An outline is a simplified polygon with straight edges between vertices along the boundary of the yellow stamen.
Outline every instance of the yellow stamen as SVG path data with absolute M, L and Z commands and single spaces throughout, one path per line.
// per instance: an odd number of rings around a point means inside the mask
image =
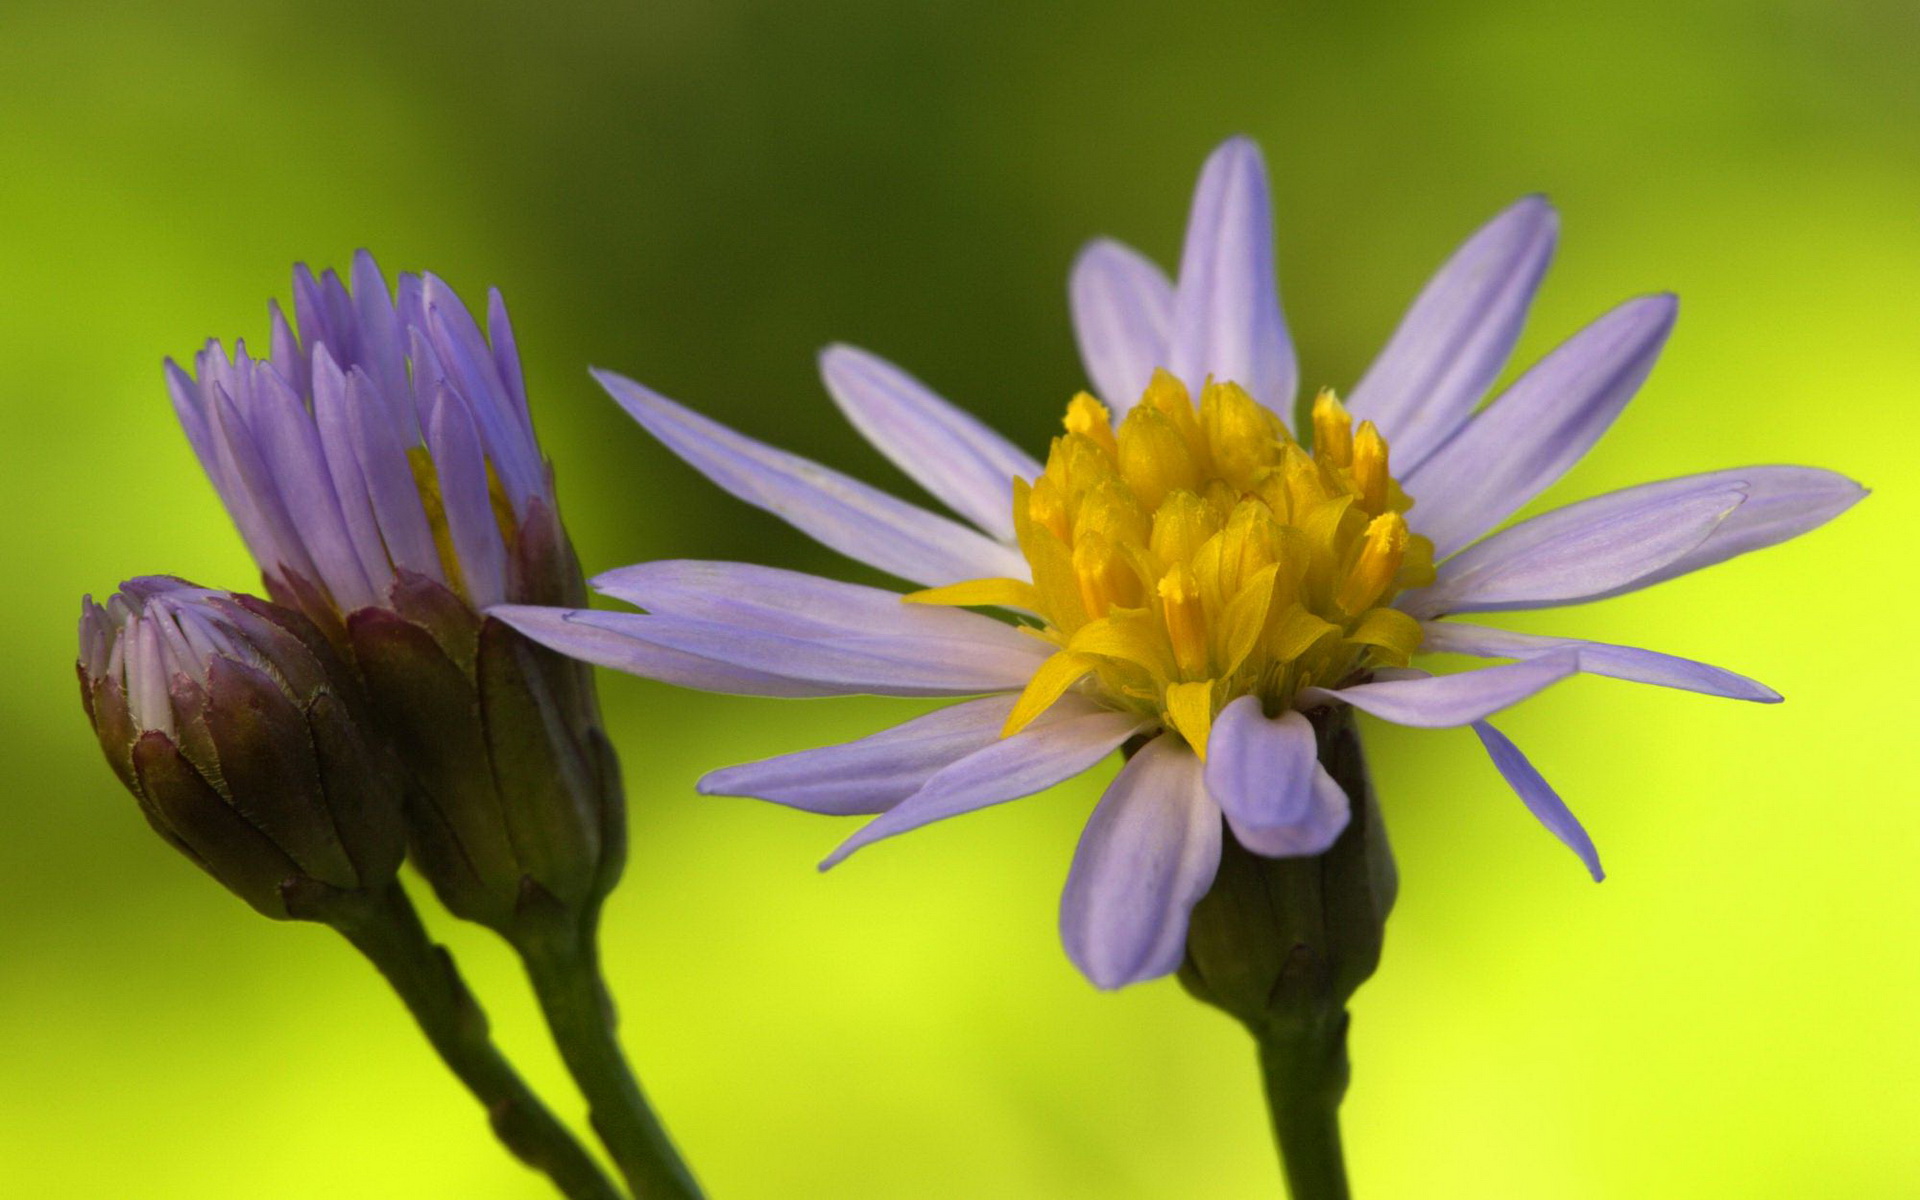
M 1314 447 L 1317 456 L 1323 456 L 1334 465 L 1345 467 L 1352 463 L 1354 448 L 1352 418 L 1335 393 L 1329 389 L 1319 393 L 1311 410 L 1315 436 Z
M 1361 506 L 1369 513 L 1377 515 L 1386 511 L 1390 482 L 1387 443 L 1370 420 L 1361 423 L 1354 437 L 1352 472 L 1355 485 L 1359 490 Z
M 1162 604 L 1163 617 L 1176 662 L 1184 674 L 1191 678 L 1205 676 L 1211 668 L 1206 617 L 1193 573 L 1185 563 L 1176 563 L 1158 583 L 1157 592 Z
M 1388 513 L 1374 519 L 1368 526 L 1363 544 L 1336 601 L 1348 614 L 1361 615 L 1384 593 L 1397 574 L 1409 540 L 1409 532 L 1403 518 L 1396 513 Z
M 1068 432 L 1091 439 L 1111 456 L 1118 452 L 1109 409 L 1089 393 L 1081 392 L 1070 402 L 1064 423 Z

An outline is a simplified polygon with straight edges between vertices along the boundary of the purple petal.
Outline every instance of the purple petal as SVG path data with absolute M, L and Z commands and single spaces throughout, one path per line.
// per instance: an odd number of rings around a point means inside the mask
M 1221 814 L 1206 792 L 1200 760 L 1175 738 L 1157 737 L 1136 753 L 1105 793 L 1083 832 L 1062 897 L 1060 922 L 1063 942 L 1070 958 L 1097 987 L 1112 989 L 1173 972 L 1182 959 L 1191 908 L 1212 884 L 1221 851 Z
M 379 387 L 368 396 L 393 421 L 401 439 L 415 443 L 421 440 L 420 416 L 413 406 L 413 389 L 405 359 L 407 344 L 387 283 L 372 255 L 363 249 L 355 254 L 351 268 L 355 345 L 328 345 L 341 372 L 348 375 L 357 366 Z M 315 336 L 309 333 L 310 351 Z
M 894 636 L 976 643 L 987 653 L 1017 653 L 1036 667 L 1054 648 L 1008 624 L 961 608 L 906 603 L 899 593 L 761 565 L 693 560 L 661 560 L 605 572 L 591 581 L 596 590 L 659 615 L 732 625 L 753 631 L 791 637 Z
M 1757 466 L 1708 473 L 1645 486 L 1652 488 L 1716 481 L 1745 489 L 1746 500 L 1713 529 L 1706 539 L 1683 555 L 1647 575 L 1605 595 L 1615 595 L 1644 588 L 1802 535 L 1828 522 L 1864 498 L 1869 490 L 1844 476 L 1823 469 L 1795 466 Z
M 251 423 L 264 459 L 280 491 L 298 511 L 298 530 L 328 591 L 343 608 L 350 610 L 375 602 L 376 594 L 361 553 L 363 548 L 349 529 L 315 421 L 302 399 L 291 390 L 269 364 L 256 365 L 255 410 Z
M 1077 712 L 996 741 L 934 773 L 919 790 L 861 828 L 819 865 L 824 871 L 868 844 L 953 816 L 1034 794 L 1090 769 L 1137 733 L 1145 722 L 1139 715 L 1103 710 Z
M 1433 585 L 1407 594 L 1397 604 L 1407 612 L 1423 617 L 1449 612 L 1535 608 L 1582 602 L 1620 589 L 1660 569 L 1698 547 L 1745 499 L 1738 481 L 1710 477 L 1625 489 L 1562 507 L 1508 528 L 1441 563 Z
M 595 371 L 595 377 L 634 419 L 685 461 L 738 498 L 777 515 L 825 545 L 862 562 L 914 582 L 934 586 L 987 577 L 1025 577 L 1028 568 L 1018 552 L 956 522 L 905 503 L 835 471 L 747 438 L 611 372 Z
M 836 689 L 657 645 L 632 635 L 632 623 L 650 619 L 629 614 L 531 606 L 500 605 L 487 612 L 537 642 L 557 652 L 579 660 L 679 686 L 718 693 L 793 698 L 820 697 L 843 694 Z
M 1568 650 L 1577 652 L 1581 672 L 1730 698 L 1772 703 L 1783 698 L 1771 688 L 1739 674 L 1696 661 L 1632 647 L 1561 637 L 1541 636 L 1444 621 L 1423 622 L 1422 653 L 1453 653 L 1489 658 L 1530 659 Z
M 1492 725 L 1477 721 L 1473 726 L 1497 768 L 1535 817 L 1552 833 L 1579 856 L 1596 883 L 1605 878 L 1595 846 L 1586 832 L 1554 790 L 1510 740 Z
M 498 603 L 505 597 L 506 551 L 491 501 L 487 472 L 479 438 L 464 406 L 450 389 L 441 386 L 434 400 L 427 425 L 427 443 L 437 477 L 440 499 L 467 599 L 479 609 Z
M 1239 842 L 1260 855 L 1275 857 L 1318 854 L 1328 849 L 1350 819 L 1346 795 L 1319 763 L 1317 740 L 1311 722 L 1294 710 L 1268 720 L 1257 697 L 1245 695 L 1227 705 L 1215 720 L 1209 739 L 1204 778 L 1208 792 L 1221 809 Z
M 1578 656 L 1571 652 L 1561 652 L 1522 662 L 1443 675 L 1403 678 L 1361 684 L 1337 690 L 1310 688 L 1303 690 L 1297 702 L 1302 709 L 1325 703 L 1345 703 L 1386 720 L 1411 727 L 1438 728 L 1471 724 L 1529 697 L 1578 671 Z
M 1074 263 L 1069 280 L 1070 307 L 1080 353 L 1095 390 L 1118 420 L 1140 399 L 1156 368 L 1166 365 L 1174 291 L 1164 272 L 1146 257 L 1116 241 L 1101 238 L 1084 248 Z
M 1003 694 L 959 703 L 852 742 L 802 751 L 709 772 L 696 786 L 705 795 L 749 796 L 817 813 L 840 816 L 884 812 L 920 789 L 935 772 L 996 742 L 1017 697 Z
M 267 573 L 291 571 L 311 581 L 320 579 L 271 470 L 247 424 L 227 392 L 216 385 L 211 396 L 212 417 L 210 424 L 220 467 L 218 477 L 226 482 L 221 491 L 229 512 L 256 562 Z
M 1254 142 L 1236 137 L 1215 150 L 1203 169 L 1192 206 L 1171 318 L 1168 369 L 1196 392 L 1209 379 L 1237 382 L 1257 401 L 1279 414 L 1290 414 L 1297 381 L 1297 367 L 1278 296 L 1274 259 L 1272 221 L 1264 161 Z
M 834 345 L 822 352 L 819 365 L 828 391 L 845 416 L 865 438 L 931 494 L 1003 542 L 1013 540 L 1012 481 L 1017 476 L 1032 481 L 1043 468 L 1019 448 L 894 365 L 849 345 Z
M 424 507 L 408 451 L 417 445 L 403 442 L 405 426 L 398 426 L 384 413 L 376 384 L 364 370 L 356 366 L 343 381 L 329 356 L 321 351 L 315 353 L 316 406 L 343 408 L 351 425 L 354 451 L 388 555 L 395 566 L 447 583 L 432 529 Z M 342 390 L 344 395 L 328 396 L 330 390 Z
M 443 281 L 430 273 L 424 278 L 422 298 L 426 306 L 427 330 L 440 363 L 444 366 L 455 389 L 462 397 L 488 456 L 515 512 L 523 514 L 533 497 L 545 495 L 545 467 L 528 427 L 521 417 L 518 404 L 510 397 L 496 369 L 492 353 L 467 307 Z
M 1466 422 L 1511 355 L 1535 293 L 1553 252 L 1558 230 L 1558 216 L 1543 197 L 1530 196 L 1514 204 L 1483 226 L 1443 265 L 1413 303 L 1383 351 L 1353 391 L 1348 406 L 1357 419 L 1371 419 L 1390 442 L 1399 474 L 1407 475 Z
M 1404 479 L 1406 491 L 1418 501 L 1408 517 L 1416 531 L 1433 539 L 1436 557 L 1443 558 L 1483 535 L 1554 482 L 1598 440 L 1648 375 L 1672 327 L 1678 302 L 1668 294 L 1630 300 L 1600 318 L 1544 358 Z

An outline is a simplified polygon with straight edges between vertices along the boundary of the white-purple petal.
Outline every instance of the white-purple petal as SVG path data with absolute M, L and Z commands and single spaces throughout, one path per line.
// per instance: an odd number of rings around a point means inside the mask
M 1336 690 L 1317 688 L 1304 689 L 1295 703 L 1303 709 L 1326 703 L 1346 703 L 1370 714 L 1401 725 L 1423 728 L 1455 727 L 1478 721 L 1533 695 L 1578 671 L 1578 655 L 1572 652 L 1561 652 L 1522 662 L 1443 675 L 1402 677 L 1360 684 Z
M 1583 602 L 1621 589 L 1650 575 L 1698 547 L 1745 500 L 1744 488 L 1737 480 L 1710 478 L 1625 489 L 1571 504 L 1512 526 L 1441 563 L 1433 585 L 1403 595 L 1396 605 L 1421 618 L 1447 612 L 1528 609 Z
M 468 600 L 481 609 L 506 599 L 506 550 L 492 504 L 482 444 L 465 407 L 449 388 L 441 386 L 433 403 L 427 425 L 427 444 L 434 463 L 440 501 Z
M 487 612 L 535 641 L 563 655 L 638 676 L 693 689 L 728 694 L 793 698 L 823 697 L 844 694 L 836 689 L 659 645 L 636 635 L 634 623 L 650 619 L 633 614 L 535 606 L 497 605 Z
M 1630 300 L 1606 314 L 1549 354 L 1403 479 L 1407 492 L 1418 500 L 1408 518 L 1415 531 L 1432 539 L 1437 557 L 1442 559 L 1489 531 L 1562 476 L 1598 440 L 1647 377 L 1671 329 L 1678 303 L 1668 294 Z
M 1060 921 L 1063 943 L 1070 958 L 1097 987 L 1111 989 L 1168 974 L 1181 962 L 1192 907 L 1210 888 L 1219 863 L 1222 836 L 1220 811 L 1207 794 L 1200 759 L 1176 739 L 1164 736 L 1153 739 L 1133 756 L 1107 790 L 1083 831 L 1062 897 Z
M 1233 138 L 1217 149 L 1204 166 L 1192 205 L 1170 323 L 1167 368 L 1196 393 L 1207 380 L 1239 383 L 1257 402 L 1282 415 L 1290 414 L 1297 383 L 1297 366 L 1278 296 L 1273 244 L 1273 226 L 1265 166 L 1257 146 L 1248 138 Z
M 934 496 L 1003 542 L 1013 540 L 1012 482 L 1016 476 L 1032 482 L 1042 471 L 1040 463 L 966 412 L 961 411 L 895 365 L 850 345 L 834 345 L 821 352 L 820 367 L 825 387 L 850 423 L 891 461 Z
M 1468 239 L 1439 270 L 1414 301 L 1388 343 L 1349 397 L 1348 406 L 1356 419 L 1372 420 L 1390 442 L 1399 474 L 1407 475 L 1466 422 L 1511 355 L 1534 295 L 1552 255 L 1558 231 L 1557 214 L 1542 196 L 1529 196 L 1507 208 Z
M 596 370 L 595 377 L 634 419 L 685 461 L 726 491 L 789 522 L 821 543 L 868 565 L 923 585 L 936 586 L 986 577 L 1025 576 L 1025 559 L 1016 551 L 963 525 L 901 501 L 828 468 L 758 442 L 699 415 L 618 374 Z
M 1258 697 L 1247 695 L 1230 702 L 1215 719 L 1208 741 L 1204 778 L 1208 792 L 1219 806 L 1240 843 L 1256 853 L 1271 857 L 1311 855 L 1325 851 L 1345 827 L 1350 816 L 1346 795 L 1319 763 L 1317 739 L 1311 723 L 1296 710 L 1268 719 Z
M 1543 636 L 1445 621 L 1423 622 L 1422 653 L 1453 653 L 1486 658 L 1529 659 L 1569 650 L 1577 652 L 1580 672 L 1723 697 L 1767 703 L 1780 701 L 1780 694 L 1755 680 L 1709 664 L 1639 648 L 1563 637 Z
M 1139 715 L 1099 709 L 1071 713 L 996 741 L 932 774 L 920 789 L 861 828 L 819 864 L 824 871 L 868 844 L 953 816 L 1034 794 L 1090 769 L 1140 730 L 1145 722 Z
M 1563 843 L 1578 855 L 1596 883 L 1605 878 L 1595 846 L 1587 833 L 1551 786 L 1509 738 L 1486 722 L 1476 722 L 1473 727 L 1498 770 L 1536 818 Z
M 749 796 L 829 816 L 883 813 L 920 789 L 932 775 L 954 762 L 996 742 L 1017 696 L 998 695 L 957 703 L 852 742 L 810 749 L 709 772 L 697 783 L 697 790 L 706 795 Z
M 1162 270 L 1144 255 L 1116 241 L 1101 238 L 1084 247 L 1069 273 L 1069 301 L 1077 343 L 1094 391 L 1103 399 L 1117 421 L 1141 398 L 1156 369 L 1167 365 L 1174 288 Z

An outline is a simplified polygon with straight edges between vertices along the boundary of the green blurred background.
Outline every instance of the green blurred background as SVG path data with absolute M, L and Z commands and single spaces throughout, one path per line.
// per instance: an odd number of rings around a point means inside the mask
M 1469 734 L 1369 730 L 1405 882 L 1383 969 L 1356 1001 L 1348 1147 L 1366 1197 L 1884 1197 L 1920 1195 L 1915 861 L 1920 825 L 1909 669 L 1920 346 L 1920 11 L 1905 0 L 1452 5 L 699 3 L 648 5 L 180 2 L 101 6 L 13 0 L 0 10 L 1 502 L 17 516 L 4 588 L 4 802 L 0 816 L 0 1193 L 10 1197 L 539 1197 L 542 1187 L 507 1160 L 368 970 L 326 931 L 262 922 L 158 843 L 102 765 L 73 696 L 76 599 L 149 571 L 244 587 L 255 577 L 168 413 L 158 363 L 211 335 L 261 338 L 292 261 L 344 265 L 354 248 L 509 296 L 565 507 L 590 570 L 656 557 L 745 558 L 856 575 L 701 481 L 635 430 L 585 377 L 588 363 L 617 367 L 752 433 L 891 485 L 906 485 L 839 422 L 812 374 L 815 348 L 837 338 L 872 347 L 1037 448 L 1080 379 L 1064 309 L 1064 271 L 1083 238 L 1111 232 L 1171 262 L 1198 163 L 1225 134 L 1255 134 L 1273 165 L 1283 285 L 1309 384 L 1351 385 L 1425 275 L 1479 222 L 1522 192 L 1548 191 L 1565 214 L 1564 244 L 1521 352 L 1529 359 L 1625 295 L 1672 287 L 1686 300 L 1677 337 L 1637 404 L 1549 502 L 1668 474 L 1761 461 L 1821 463 L 1877 487 L 1868 504 L 1809 539 L 1645 594 L 1515 625 L 1640 642 L 1752 672 L 1790 697 L 1769 709 L 1591 679 L 1555 689 L 1505 722 L 1591 827 L 1612 875 L 1596 887 L 1506 791 Z M 812 866 L 848 826 L 690 789 L 702 769 L 859 734 L 911 712 L 901 701 L 742 701 L 607 676 L 609 715 L 632 778 L 633 865 L 609 912 L 608 957 L 632 1055 L 715 1197 L 1263 1197 L 1279 1190 L 1244 1034 L 1167 982 L 1101 995 L 1076 976 L 1057 945 L 1054 905 L 1096 779 L 889 843 L 822 879 Z M 576 1116 L 509 957 L 486 937 L 440 920 L 515 1052 Z

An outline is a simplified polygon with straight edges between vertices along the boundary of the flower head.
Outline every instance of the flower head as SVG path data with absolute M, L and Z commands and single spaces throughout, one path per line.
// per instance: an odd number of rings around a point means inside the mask
M 1472 726 L 1523 803 L 1600 878 L 1593 844 L 1553 790 L 1487 717 L 1579 671 L 1763 702 L 1779 696 L 1734 672 L 1638 648 L 1514 633 L 1447 620 L 1456 614 L 1572 604 L 1637 589 L 1806 532 L 1858 501 L 1864 490 L 1832 472 L 1786 466 L 1723 470 L 1614 492 L 1497 529 L 1591 449 L 1649 373 L 1676 315 L 1672 296 L 1632 299 L 1594 321 L 1480 408 L 1511 352 L 1557 236 L 1554 211 L 1539 197 L 1522 199 L 1479 230 L 1440 269 L 1346 401 L 1322 393 L 1307 429 L 1288 429 L 1299 373 L 1278 299 L 1264 167 L 1253 143 L 1236 138 L 1210 157 L 1197 188 L 1177 284 L 1136 252 L 1106 240 L 1087 247 L 1069 280 L 1075 330 L 1094 391 L 1075 398 L 1043 464 L 894 367 L 851 347 L 831 347 L 821 361 L 828 392 L 866 438 L 968 523 L 937 515 L 715 424 L 630 380 L 603 372 L 601 382 L 641 425 L 719 485 L 849 556 L 923 587 L 908 596 L 744 564 L 658 562 L 606 573 L 594 585 L 645 614 L 507 605 L 493 612 L 552 648 L 635 673 L 709 690 L 784 696 L 848 694 L 979 696 L 864 739 L 714 772 L 700 786 L 830 814 L 878 814 L 828 859 L 929 822 L 1042 790 L 1127 747 L 1128 760 L 1089 819 L 1064 891 L 1060 926 L 1070 957 L 1105 988 L 1169 973 L 1181 962 L 1190 910 L 1214 880 L 1225 825 L 1246 849 L 1271 858 L 1324 852 L 1350 820 L 1349 799 L 1318 758 L 1311 712 L 1342 705 L 1409 726 Z M 1515 661 L 1444 676 L 1406 665 L 1427 650 Z
M 296 331 L 274 307 L 270 355 L 254 358 L 241 342 L 228 355 L 216 341 L 196 356 L 193 376 L 169 362 L 168 383 L 182 425 L 277 599 L 309 616 L 358 670 L 377 718 L 409 769 L 408 825 L 416 862 L 454 913 L 506 931 L 529 901 L 555 900 L 570 912 L 591 912 L 617 880 L 624 860 L 624 808 L 589 675 L 581 665 L 539 648 L 483 612 L 499 602 L 564 604 L 584 601 L 586 588 L 556 506 L 550 471 L 534 436 L 512 331 L 499 293 L 489 293 L 486 337 L 454 292 L 434 276 L 402 275 L 393 293 L 369 254 L 355 257 L 351 290 L 335 273 L 294 272 Z
M 179 579 L 153 577 L 131 580 L 103 606 L 83 601 L 79 666 L 83 701 L 111 766 L 134 795 L 157 833 L 268 917 L 286 918 L 286 886 L 304 881 L 348 890 L 375 887 L 394 877 L 403 854 L 400 789 L 382 741 L 366 736 L 367 713 L 352 676 L 313 626 L 298 614 L 253 597 L 198 588 Z

